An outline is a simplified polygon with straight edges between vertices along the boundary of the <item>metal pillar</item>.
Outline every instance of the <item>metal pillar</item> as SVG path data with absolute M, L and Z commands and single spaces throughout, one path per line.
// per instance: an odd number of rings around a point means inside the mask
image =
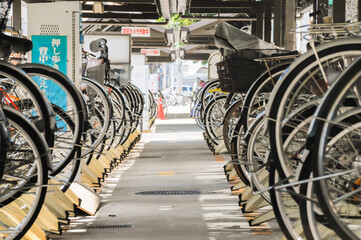
M 274 23 L 273 38 L 275 45 L 279 46 L 283 46 L 282 35 L 282 22 L 283 24 L 282 18 L 283 6 L 282 8 L 283 2 L 282 0 L 277 0 L 275 1 L 274 2 L 274 8 L 273 6 L 274 12 Z
M 256 35 L 258 38 L 263 39 L 264 36 L 263 35 L 264 20 L 263 16 L 264 12 L 264 8 L 263 7 L 261 8 L 257 8 L 257 12 L 256 17 L 257 18 L 256 25 Z
M 358 0 L 358 7 L 357 5 L 358 11 L 358 21 L 361 21 L 361 0 Z
M 346 1 L 344 0 L 336 0 L 338 1 L 333 1 L 333 22 L 336 23 L 341 23 L 345 22 L 346 5 Z
M 14 0 L 13 3 L 13 7 L 12 9 L 13 13 L 12 18 L 13 26 L 15 30 L 22 30 L 21 27 L 21 0 Z
M 290 0 L 289 0 L 285 2 L 285 19 L 284 34 L 285 46 L 284 44 L 285 49 L 290 50 L 295 50 L 296 48 L 296 44 L 295 34 L 290 34 L 290 30 L 295 28 L 296 26 L 296 1 Z
M 257 28 L 256 24 L 257 22 L 256 21 L 252 21 L 251 24 L 251 34 L 255 36 L 257 36 Z
M 265 10 L 264 27 L 264 40 L 268 42 L 271 42 L 272 24 L 272 2 L 271 0 L 267 0 L 265 1 L 265 5 L 264 12 Z

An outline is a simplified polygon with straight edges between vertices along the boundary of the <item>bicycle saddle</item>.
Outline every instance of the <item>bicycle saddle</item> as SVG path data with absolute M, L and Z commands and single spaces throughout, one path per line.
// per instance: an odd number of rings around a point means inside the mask
M 9 36 L 2 33 L 0 33 L 0 41 L 2 46 L 2 43 L 6 43 L 10 45 L 12 50 L 15 52 L 21 53 L 25 53 L 31 51 L 33 47 L 33 44 L 31 40 L 20 38 Z
M 93 40 L 90 44 L 90 50 L 93 52 L 105 51 L 106 50 L 106 46 L 107 40 L 103 38 L 99 38 L 101 39 Z

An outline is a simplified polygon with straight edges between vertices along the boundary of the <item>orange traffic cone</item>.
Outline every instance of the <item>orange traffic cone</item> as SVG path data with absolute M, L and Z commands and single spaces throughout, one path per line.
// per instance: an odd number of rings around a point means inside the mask
M 160 96 L 158 103 L 158 109 L 157 118 L 161 120 L 165 120 L 167 118 L 165 118 L 163 106 L 161 97 Z

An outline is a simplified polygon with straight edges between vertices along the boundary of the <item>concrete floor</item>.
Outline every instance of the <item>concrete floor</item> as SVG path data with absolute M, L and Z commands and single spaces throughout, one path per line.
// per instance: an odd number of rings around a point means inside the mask
M 238 205 L 238 196 L 233 194 L 223 172 L 224 161 L 214 158 L 203 139 L 202 132 L 196 125 L 194 120 L 189 118 L 187 114 L 168 114 L 168 120 L 157 121 L 152 133 L 145 133 L 133 152 L 123 165 L 118 167 L 107 180 L 102 192 L 103 200 L 99 211 L 96 216 L 74 219 L 72 224 L 73 228 L 57 238 L 68 239 L 134 239 L 145 240 L 149 239 L 164 240 L 188 239 L 197 240 L 244 239 L 278 239 L 280 232 L 275 221 L 258 227 L 250 228 L 248 224 L 249 217 L 242 214 Z M 138 192 L 162 190 L 193 190 L 200 191 L 200 194 L 192 195 L 139 195 Z M 84 229 L 84 225 L 98 225 L 132 225 L 128 228 Z

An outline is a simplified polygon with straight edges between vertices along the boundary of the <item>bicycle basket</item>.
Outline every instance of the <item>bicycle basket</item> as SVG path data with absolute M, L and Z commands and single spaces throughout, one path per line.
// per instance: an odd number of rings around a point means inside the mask
M 87 76 L 92 79 L 97 81 L 98 82 L 102 85 L 104 85 L 105 81 L 106 65 L 107 64 L 103 63 L 102 64 L 92 67 L 88 68 L 87 71 Z
M 232 78 L 225 61 L 221 61 L 221 62 L 216 63 L 217 71 L 220 83 L 220 85 L 219 85 L 222 91 L 227 92 L 232 92 L 233 90 Z
M 222 91 L 243 93 L 247 92 L 250 87 L 259 76 L 259 74 L 266 70 L 265 64 L 253 60 L 264 57 L 265 55 L 252 49 L 245 49 L 236 52 L 225 57 L 224 61 L 217 64 L 217 68 L 220 81 L 220 86 Z
M 132 69 L 133 67 L 129 64 L 125 64 L 117 66 L 117 68 L 111 69 L 109 72 L 110 81 L 115 85 L 118 86 L 125 85 L 131 82 L 131 75 Z

